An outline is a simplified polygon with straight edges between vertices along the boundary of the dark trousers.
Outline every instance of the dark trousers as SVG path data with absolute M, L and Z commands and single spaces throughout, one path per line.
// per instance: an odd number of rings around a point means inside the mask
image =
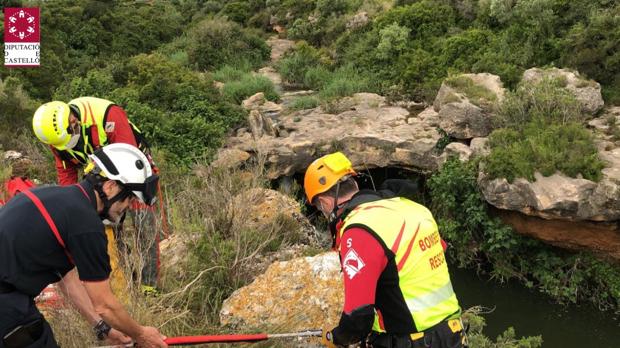
M 59 348 L 50 326 L 36 307 L 33 298 L 27 295 L 15 291 L 10 293 L 0 293 L 0 348 Z M 5 340 L 4 337 L 13 331 L 15 332 Z M 15 329 L 21 326 L 17 331 Z
M 447 325 L 441 325 L 431 330 L 425 331 L 424 336 L 418 339 L 412 341 L 410 337 L 406 335 L 376 334 L 374 333 L 370 335 L 369 340 L 370 347 L 375 348 L 468 348 L 464 343 L 464 333 L 461 331 L 453 333 Z

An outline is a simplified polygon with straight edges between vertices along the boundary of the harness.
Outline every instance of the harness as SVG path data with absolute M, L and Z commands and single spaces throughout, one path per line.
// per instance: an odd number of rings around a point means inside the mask
M 24 190 L 23 192 L 33 203 L 39 211 L 42 216 L 52 231 L 57 241 L 62 248 L 69 261 L 72 265 L 76 265 L 75 264 L 71 255 L 67 249 L 64 240 L 63 240 L 55 223 L 48 211 L 41 201 L 34 193 L 29 190 Z M 75 184 L 81 191 L 89 201 L 92 201 L 82 186 L 78 184 Z

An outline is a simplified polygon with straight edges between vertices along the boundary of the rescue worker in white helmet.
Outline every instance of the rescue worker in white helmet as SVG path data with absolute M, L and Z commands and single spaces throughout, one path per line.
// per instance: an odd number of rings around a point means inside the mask
M 111 101 L 93 97 L 80 97 L 67 102 L 53 101 L 42 104 L 35 112 L 32 123 L 34 133 L 39 140 L 50 146 L 55 159 L 58 183 L 63 186 L 78 183 L 78 170 L 86 165 L 90 154 L 105 145 L 119 143 L 125 143 L 139 148 L 147 157 L 154 173 L 159 173 L 150 155 L 148 143 L 138 128 L 130 122 L 124 109 Z M 140 278 L 144 292 L 151 292 L 155 290 L 159 276 L 159 248 L 160 232 L 157 227 L 157 218 L 153 208 L 145 205 L 136 203 L 129 212 L 133 217 L 136 234 L 145 237 L 139 247 L 141 255 L 146 255 L 146 259 L 140 271 Z M 119 250 L 126 250 L 130 248 L 117 236 L 123 224 L 119 224 L 115 230 Z
M 146 156 L 134 146 L 119 143 L 103 147 L 90 156 L 92 162 L 88 166 L 85 180 L 75 185 L 41 187 L 23 191 L 8 202 L 0 211 L 0 348 L 23 347 L 58 347 L 49 325 L 34 303 L 34 297 L 50 283 L 59 282 L 71 302 L 94 329 L 98 339 L 105 340 L 110 344 L 127 344 L 132 340 L 142 347 L 167 347 L 163 337 L 156 328 L 139 325 L 129 314 L 112 293 L 109 282 L 110 266 L 103 220 L 118 221 L 134 200 L 151 205 L 155 200 L 155 189 L 158 178 L 153 172 Z
M 452 287 L 444 255 L 444 246 L 431 212 L 423 206 L 399 195 L 392 190 L 359 190 L 351 162 L 344 154 L 337 152 L 319 158 L 308 166 L 304 179 L 304 188 L 308 201 L 327 217 L 333 240 L 333 247 L 339 251 L 344 281 L 345 302 L 339 325 L 331 330 L 324 329 L 322 343 L 328 347 L 340 347 L 361 342 L 373 348 L 407 348 L 411 347 L 456 348 L 465 347 L 465 336 L 460 318 L 461 310 Z

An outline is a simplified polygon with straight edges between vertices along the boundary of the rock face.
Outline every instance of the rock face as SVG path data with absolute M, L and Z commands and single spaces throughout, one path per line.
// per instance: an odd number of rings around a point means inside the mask
M 584 221 L 572 222 L 574 221 L 548 220 L 531 216 L 527 216 L 516 212 L 508 211 L 499 211 L 497 213 L 502 220 L 511 226 L 518 232 L 522 234 L 534 237 L 552 245 L 563 248 L 573 250 L 582 250 L 586 249 L 592 251 L 596 254 L 611 258 L 620 261 L 620 230 L 617 223 L 596 223 Z
M 220 320 L 222 324 L 235 328 L 241 327 L 246 328 L 250 327 L 266 329 L 275 328 L 285 328 L 290 331 L 303 330 L 311 328 L 334 327 L 338 322 L 343 304 L 343 288 L 338 257 L 336 252 L 330 252 L 311 257 L 300 258 L 289 261 L 273 263 L 265 273 L 259 276 L 249 285 L 235 291 L 223 304 L 220 314 Z
M 457 142 L 449 143 L 444 150 L 443 154 L 438 158 L 438 166 L 440 167 L 446 162 L 449 157 L 453 156 L 458 158 L 462 162 L 466 162 L 469 160 L 473 153 L 472 149 L 468 146 L 464 144 Z
M 240 194 L 232 198 L 232 202 L 233 206 L 241 206 L 250 207 L 250 210 L 236 215 L 238 224 L 261 231 L 267 231 L 275 224 L 287 223 L 282 218 L 292 218 L 297 226 L 290 226 L 295 228 L 299 228 L 305 243 L 316 245 L 316 231 L 305 216 L 301 212 L 299 203 L 293 199 L 274 190 L 269 189 L 255 188 Z
M 485 199 L 495 207 L 508 210 L 519 211 L 525 214 L 550 219 L 575 220 L 589 220 L 602 221 L 620 218 L 620 209 L 613 212 L 606 209 L 595 201 L 591 199 L 598 185 L 590 180 L 569 178 L 561 174 L 555 174 L 547 178 L 536 172 L 534 182 L 530 182 L 525 179 L 520 178 L 511 183 L 504 179 L 488 180 L 482 173 L 478 181 Z
M 263 92 L 258 92 L 242 102 L 242 106 L 250 112 L 247 119 L 253 137 L 256 139 L 260 138 L 264 135 L 271 136 L 277 136 L 277 130 L 273 120 L 282 110 L 282 106 L 273 102 L 266 100 Z
M 470 139 L 476 137 L 487 137 L 492 130 L 492 117 L 494 106 L 503 100 L 505 92 L 499 76 L 484 73 L 482 74 L 464 74 L 447 80 L 443 82 L 433 105 L 438 114 L 440 127 L 453 137 L 460 139 Z
M 582 77 L 578 72 L 565 69 L 552 68 L 550 69 L 531 68 L 524 72 L 522 82 L 537 82 L 546 77 L 555 78 L 559 78 L 566 81 L 566 88 L 574 94 L 582 106 L 582 111 L 591 115 L 596 113 L 603 108 L 604 104 L 602 97 L 600 84 L 594 81 Z
M 277 129 L 276 136 L 267 136 L 263 130 L 263 136 L 251 136 L 246 132 L 230 139 L 227 146 L 251 153 L 261 153 L 266 155 L 266 164 L 269 168 L 268 177 L 275 178 L 305 171 L 306 167 L 318 156 L 338 150 L 345 152 L 358 169 L 394 166 L 424 172 L 429 172 L 437 169 L 436 160 L 438 156 L 435 146 L 440 136 L 436 129 L 420 118 L 412 117 L 407 109 L 385 105 L 385 98 L 375 94 L 359 93 L 338 103 L 340 111 L 346 105 L 346 111 L 328 113 L 319 108 L 294 112 L 287 115 L 279 114 L 271 117 Z

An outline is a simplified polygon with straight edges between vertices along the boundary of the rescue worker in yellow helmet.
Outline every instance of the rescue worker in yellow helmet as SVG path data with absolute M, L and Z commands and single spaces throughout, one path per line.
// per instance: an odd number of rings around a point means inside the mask
M 327 217 L 333 240 L 333 247 L 339 251 L 344 280 L 345 302 L 339 325 L 331 330 L 323 330 L 323 343 L 328 347 L 339 347 L 361 342 L 373 347 L 417 347 L 450 348 L 465 347 L 465 336 L 460 318 L 461 310 L 452 287 L 444 255 L 444 246 L 432 215 L 427 208 L 404 197 L 399 197 L 395 190 L 359 190 L 351 163 L 344 154 L 338 152 L 318 158 L 307 169 L 304 180 L 304 188 L 308 201 Z
M 109 144 L 123 143 L 138 147 L 147 157 L 154 173 L 158 174 L 158 170 L 153 161 L 146 141 L 137 127 L 130 122 L 124 109 L 111 101 L 93 97 L 78 97 L 66 103 L 61 101 L 53 101 L 43 104 L 36 110 L 32 122 L 33 130 L 38 139 L 50 146 L 55 158 L 58 179 L 58 183 L 63 186 L 76 184 L 78 180 L 78 169 L 86 165 L 90 156 L 98 149 Z M 154 227 L 157 226 L 154 208 L 142 204 L 136 203 L 128 213 L 137 215 L 134 218 L 134 226 L 141 242 L 141 252 L 147 259 L 140 273 L 143 292 L 151 292 L 155 290 L 159 275 L 159 231 Z M 119 249 L 128 247 L 124 244 L 119 242 Z
M 77 183 L 77 169 L 85 165 L 88 161 L 88 156 L 97 149 L 108 144 L 119 143 L 125 143 L 139 148 L 148 155 L 147 145 L 139 130 L 129 121 L 125 111 L 119 106 L 108 100 L 91 97 L 82 97 L 71 100 L 68 104 L 61 101 L 51 101 L 40 106 L 36 111 L 33 117 L 33 130 L 38 139 L 44 143 L 50 145 L 55 158 L 59 184 L 64 186 Z M 148 160 L 152 163 L 150 156 Z

